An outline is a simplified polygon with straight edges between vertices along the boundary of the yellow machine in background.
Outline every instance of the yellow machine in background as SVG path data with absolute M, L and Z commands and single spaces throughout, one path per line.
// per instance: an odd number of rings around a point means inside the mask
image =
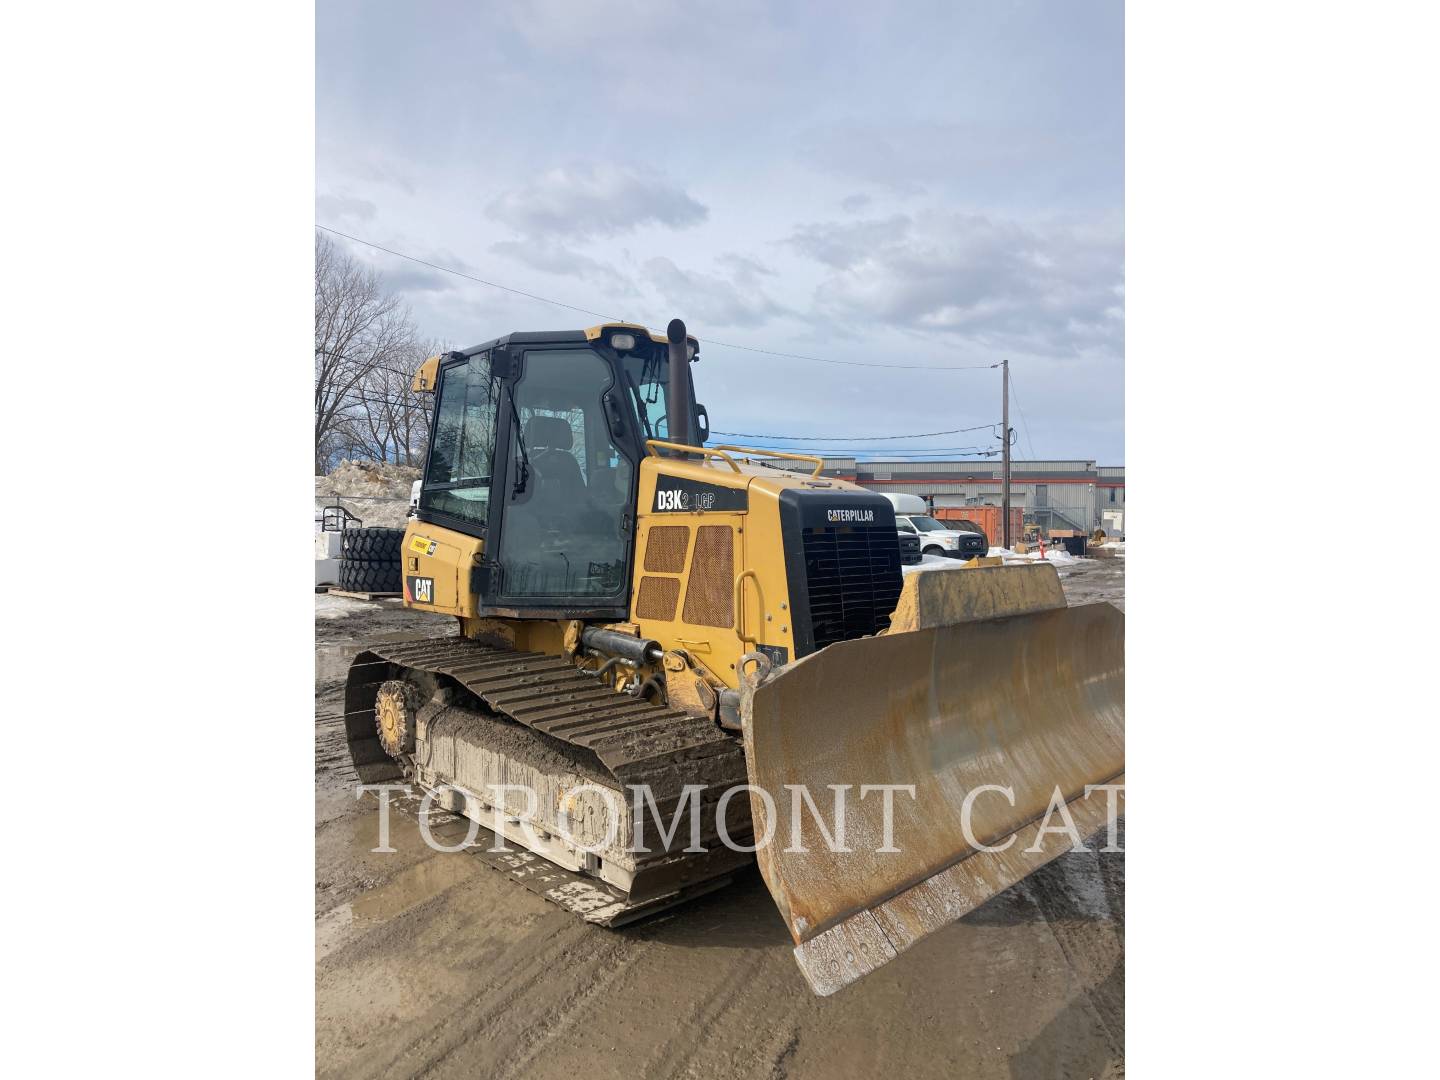
M 772 832 L 798 786 L 818 797 L 847 785 L 850 850 L 833 850 L 810 816 L 758 848 L 759 865 L 797 944 L 796 957 L 815 991 L 827 994 L 878 966 L 1066 849 L 1038 828 L 1054 801 L 1089 831 L 1102 821 L 1089 790 L 1123 782 L 1123 616 L 1109 604 L 1068 609 L 1052 566 L 983 566 L 902 576 L 893 510 L 886 498 L 822 474 L 820 458 L 708 445 L 708 417 L 694 401 L 690 372 L 699 344 L 676 319 L 663 338 L 639 326 L 612 323 L 582 331 L 515 334 L 427 361 L 414 384 L 437 395 L 418 515 L 407 528 L 402 556 L 406 606 L 458 618 L 459 636 L 377 646 L 357 656 L 347 684 L 347 730 L 352 757 L 363 782 L 413 779 L 451 808 L 528 850 L 545 895 L 595 922 L 613 926 L 718 887 L 754 857 L 745 849 Z M 631 845 L 640 788 L 663 823 L 694 797 L 703 829 L 640 849 Z M 1010 800 L 976 798 L 993 787 L 1009 789 Z

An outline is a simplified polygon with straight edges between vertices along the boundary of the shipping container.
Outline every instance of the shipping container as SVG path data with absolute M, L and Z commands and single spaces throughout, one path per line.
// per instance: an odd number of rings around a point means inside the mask
M 963 507 L 937 507 L 932 514 L 942 522 L 969 520 L 980 526 L 991 546 L 1000 546 L 1003 542 L 1002 527 L 1002 508 L 997 506 L 967 506 Z M 1012 505 L 1010 510 L 1011 520 L 1011 542 L 1016 544 L 1022 537 L 1022 524 L 1023 512 L 1020 507 Z

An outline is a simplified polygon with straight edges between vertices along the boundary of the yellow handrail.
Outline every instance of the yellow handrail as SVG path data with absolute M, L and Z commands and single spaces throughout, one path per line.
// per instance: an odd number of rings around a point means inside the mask
M 815 467 L 811 477 L 818 477 L 823 469 L 824 465 L 824 459 L 816 455 L 795 453 L 775 450 L 769 450 L 729 445 L 719 445 L 713 449 L 760 456 L 775 457 L 814 463 Z
M 756 638 L 752 635 L 747 634 L 744 625 L 744 581 L 748 578 L 754 578 L 758 590 L 760 584 L 756 571 L 748 567 L 735 577 L 734 587 L 735 623 L 737 636 L 742 643 L 756 644 Z
M 653 439 L 648 439 L 645 444 L 647 451 L 651 456 L 659 456 L 656 448 L 668 449 L 722 459 L 737 473 L 741 471 L 739 467 L 729 455 L 717 449 L 705 448 L 672 442 Z
M 730 453 L 789 459 L 813 463 L 815 467 L 811 475 L 818 478 L 824 466 L 824 459 L 820 456 L 723 444 L 712 447 L 702 447 L 654 439 L 648 439 L 645 444 L 648 452 L 651 456 L 659 456 L 655 448 L 663 448 L 715 458 L 723 460 L 737 472 L 741 471 Z

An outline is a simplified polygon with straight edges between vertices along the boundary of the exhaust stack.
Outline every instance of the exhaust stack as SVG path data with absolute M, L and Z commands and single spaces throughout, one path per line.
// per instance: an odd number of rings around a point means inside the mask
M 667 327 L 669 370 L 667 421 L 670 441 L 688 444 L 694 443 L 691 429 L 693 405 L 690 399 L 689 360 L 687 348 L 687 334 L 684 322 L 677 318 L 671 320 Z

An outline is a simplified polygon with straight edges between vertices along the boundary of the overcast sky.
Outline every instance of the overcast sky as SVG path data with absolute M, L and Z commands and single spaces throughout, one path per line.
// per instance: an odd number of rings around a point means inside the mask
M 1123 465 L 1123 10 L 1120 3 L 1073 0 L 871 4 L 561 2 L 404 4 L 320 1 L 317 16 L 317 222 L 508 286 L 657 327 L 679 315 L 699 338 L 844 361 L 941 367 L 1012 361 L 1020 457 L 1088 458 Z M 999 422 L 999 371 L 887 371 L 768 356 L 707 344 L 694 374 L 714 430 L 813 436 L 920 432 Z M 513 330 L 580 328 L 598 320 L 349 245 L 402 291 L 424 333 L 461 348 Z M 996 444 L 985 431 L 887 445 L 949 447 Z

